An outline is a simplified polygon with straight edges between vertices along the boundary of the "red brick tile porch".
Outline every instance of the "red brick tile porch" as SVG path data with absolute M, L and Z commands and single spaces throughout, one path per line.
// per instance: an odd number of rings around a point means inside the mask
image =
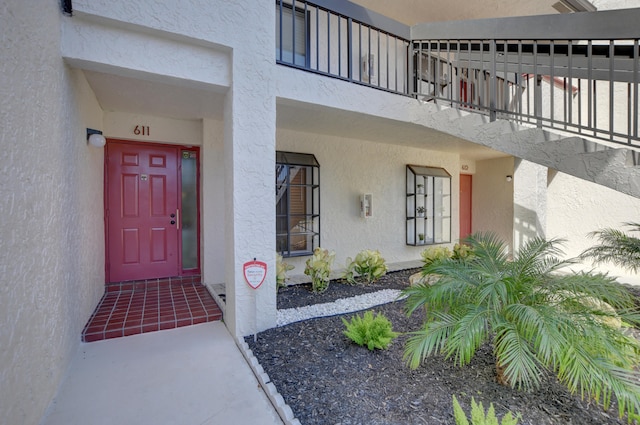
M 137 282 L 127 282 L 112 284 L 107 284 L 105 293 L 82 332 L 82 342 L 90 342 L 191 325 L 206 322 L 220 320 L 222 316 L 221 310 L 206 289 L 200 282 L 200 276 L 185 278 L 159 279 Z

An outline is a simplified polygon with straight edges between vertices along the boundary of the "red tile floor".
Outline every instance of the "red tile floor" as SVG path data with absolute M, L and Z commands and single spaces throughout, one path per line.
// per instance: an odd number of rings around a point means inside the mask
M 220 309 L 205 287 L 200 282 L 199 277 L 182 279 L 178 278 L 111 284 L 107 284 L 106 291 L 82 332 L 82 342 L 90 342 L 185 326 L 200 323 L 220 320 L 222 316 Z

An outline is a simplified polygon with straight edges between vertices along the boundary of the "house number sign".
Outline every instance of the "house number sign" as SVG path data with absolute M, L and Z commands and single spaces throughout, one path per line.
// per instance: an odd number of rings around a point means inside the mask
M 134 135 L 150 136 L 150 127 L 148 126 L 140 125 L 136 125 L 133 131 Z
M 244 263 L 243 268 L 243 272 L 246 282 L 254 289 L 258 289 L 265 279 L 267 271 L 267 263 L 260 261 L 255 260 Z

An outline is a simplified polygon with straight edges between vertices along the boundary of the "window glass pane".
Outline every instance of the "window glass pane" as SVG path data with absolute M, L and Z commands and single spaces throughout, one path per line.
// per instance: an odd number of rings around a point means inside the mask
M 407 165 L 406 193 L 407 245 L 414 245 L 429 244 L 450 242 L 451 238 L 451 179 L 449 173 L 444 168 L 411 165 Z
M 306 49 L 307 51 L 305 13 L 301 10 L 296 10 L 295 14 L 290 6 L 282 5 L 282 8 L 277 2 L 276 7 L 276 57 L 285 62 L 292 63 L 303 66 L 306 66 Z M 280 29 L 280 23 L 282 15 L 282 26 Z M 280 48 L 282 48 L 282 56 L 280 56 Z M 282 44 L 281 41 L 281 34 L 280 30 L 282 30 Z M 295 58 L 293 54 L 295 47 Z
M 276 152 L 276 241 L 277 249 L 283 256 L 302 255 L 310 255 L 314 248 L 318 246 L 320 229 L 319 220 L 319 173 L 318 166 L 309 166 L 300 164 L 317 164 L 314 155 L 285 152 Z M 292 161 L 285 163 L 281 163 L 277 161 Z
M 286 235 L 281 236 L 280 234 L 276 239 L 276 250 L 284 256 L 289 256 L 287 237 Z
M 197 247 L 197 159 L 196 152 L 192 151 L 182 151 L 182 202 L 181 226 L 182 244 L 182 266 L 184 270 L 198 268 Z
M 284 216 L 277 216 L 276 219 L 276 233 L 279 235 L 285 235 L 289 233 L 289 229 L 287 216 L 286 215 Z
M 285 216 L 288 214 L 288 210 L 289 188 L 287 178 L 287 169 L 288 168 L 284 167 L 284 180 L 278 180 L 276 184 L 276 216 Z

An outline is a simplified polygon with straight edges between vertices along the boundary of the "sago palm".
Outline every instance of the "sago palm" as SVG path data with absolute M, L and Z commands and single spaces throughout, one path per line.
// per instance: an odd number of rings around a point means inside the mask
M 499 381 L 526 390 L 539 388 L 544 369 L 551 370 L 571 392 L 594 398 L 608 408 L 613 393 L 617 399 L 620 415 L 640 413 L 640 374 L 632 370 L 640 361 L 640 346 L 636 340 L 625 335 L 614 323 L 617 319 L 629 323 L 638 323 L 631 296 L 611 278 L 600 274 L 561 272 L 572 260 L 561 260 L 560 240 L 532 239 L 511 261 L 504 244 L 493 234 L 475 234 L 465 240 L 475 255 L 463 260 L 443 259 L 426 266 L 424 272 L 440 276 L 434 285 L 417 285 L 406 290 L 408 315 L 425 306 L 426 317 L 423 329 L 412 333 L 405 349 L 405 361 L 415 369 L 431 354 L 443 354 L 461 366 L 468 364 L 478 348 L 488 341 L 492 344 Z
M 640 238 L 629 235 L 620 230 L 611 228 L 608 228 L 590 233 L 589 236 L 597 238 L 599 244 L 588 249 L 581 254 L 582 258 L 590 258 L 596 263 L 605 263 L 609 262 L 636 273 L 640 270 Z M 624 223 L 632 232 L 640 232 L 640 223 Z

